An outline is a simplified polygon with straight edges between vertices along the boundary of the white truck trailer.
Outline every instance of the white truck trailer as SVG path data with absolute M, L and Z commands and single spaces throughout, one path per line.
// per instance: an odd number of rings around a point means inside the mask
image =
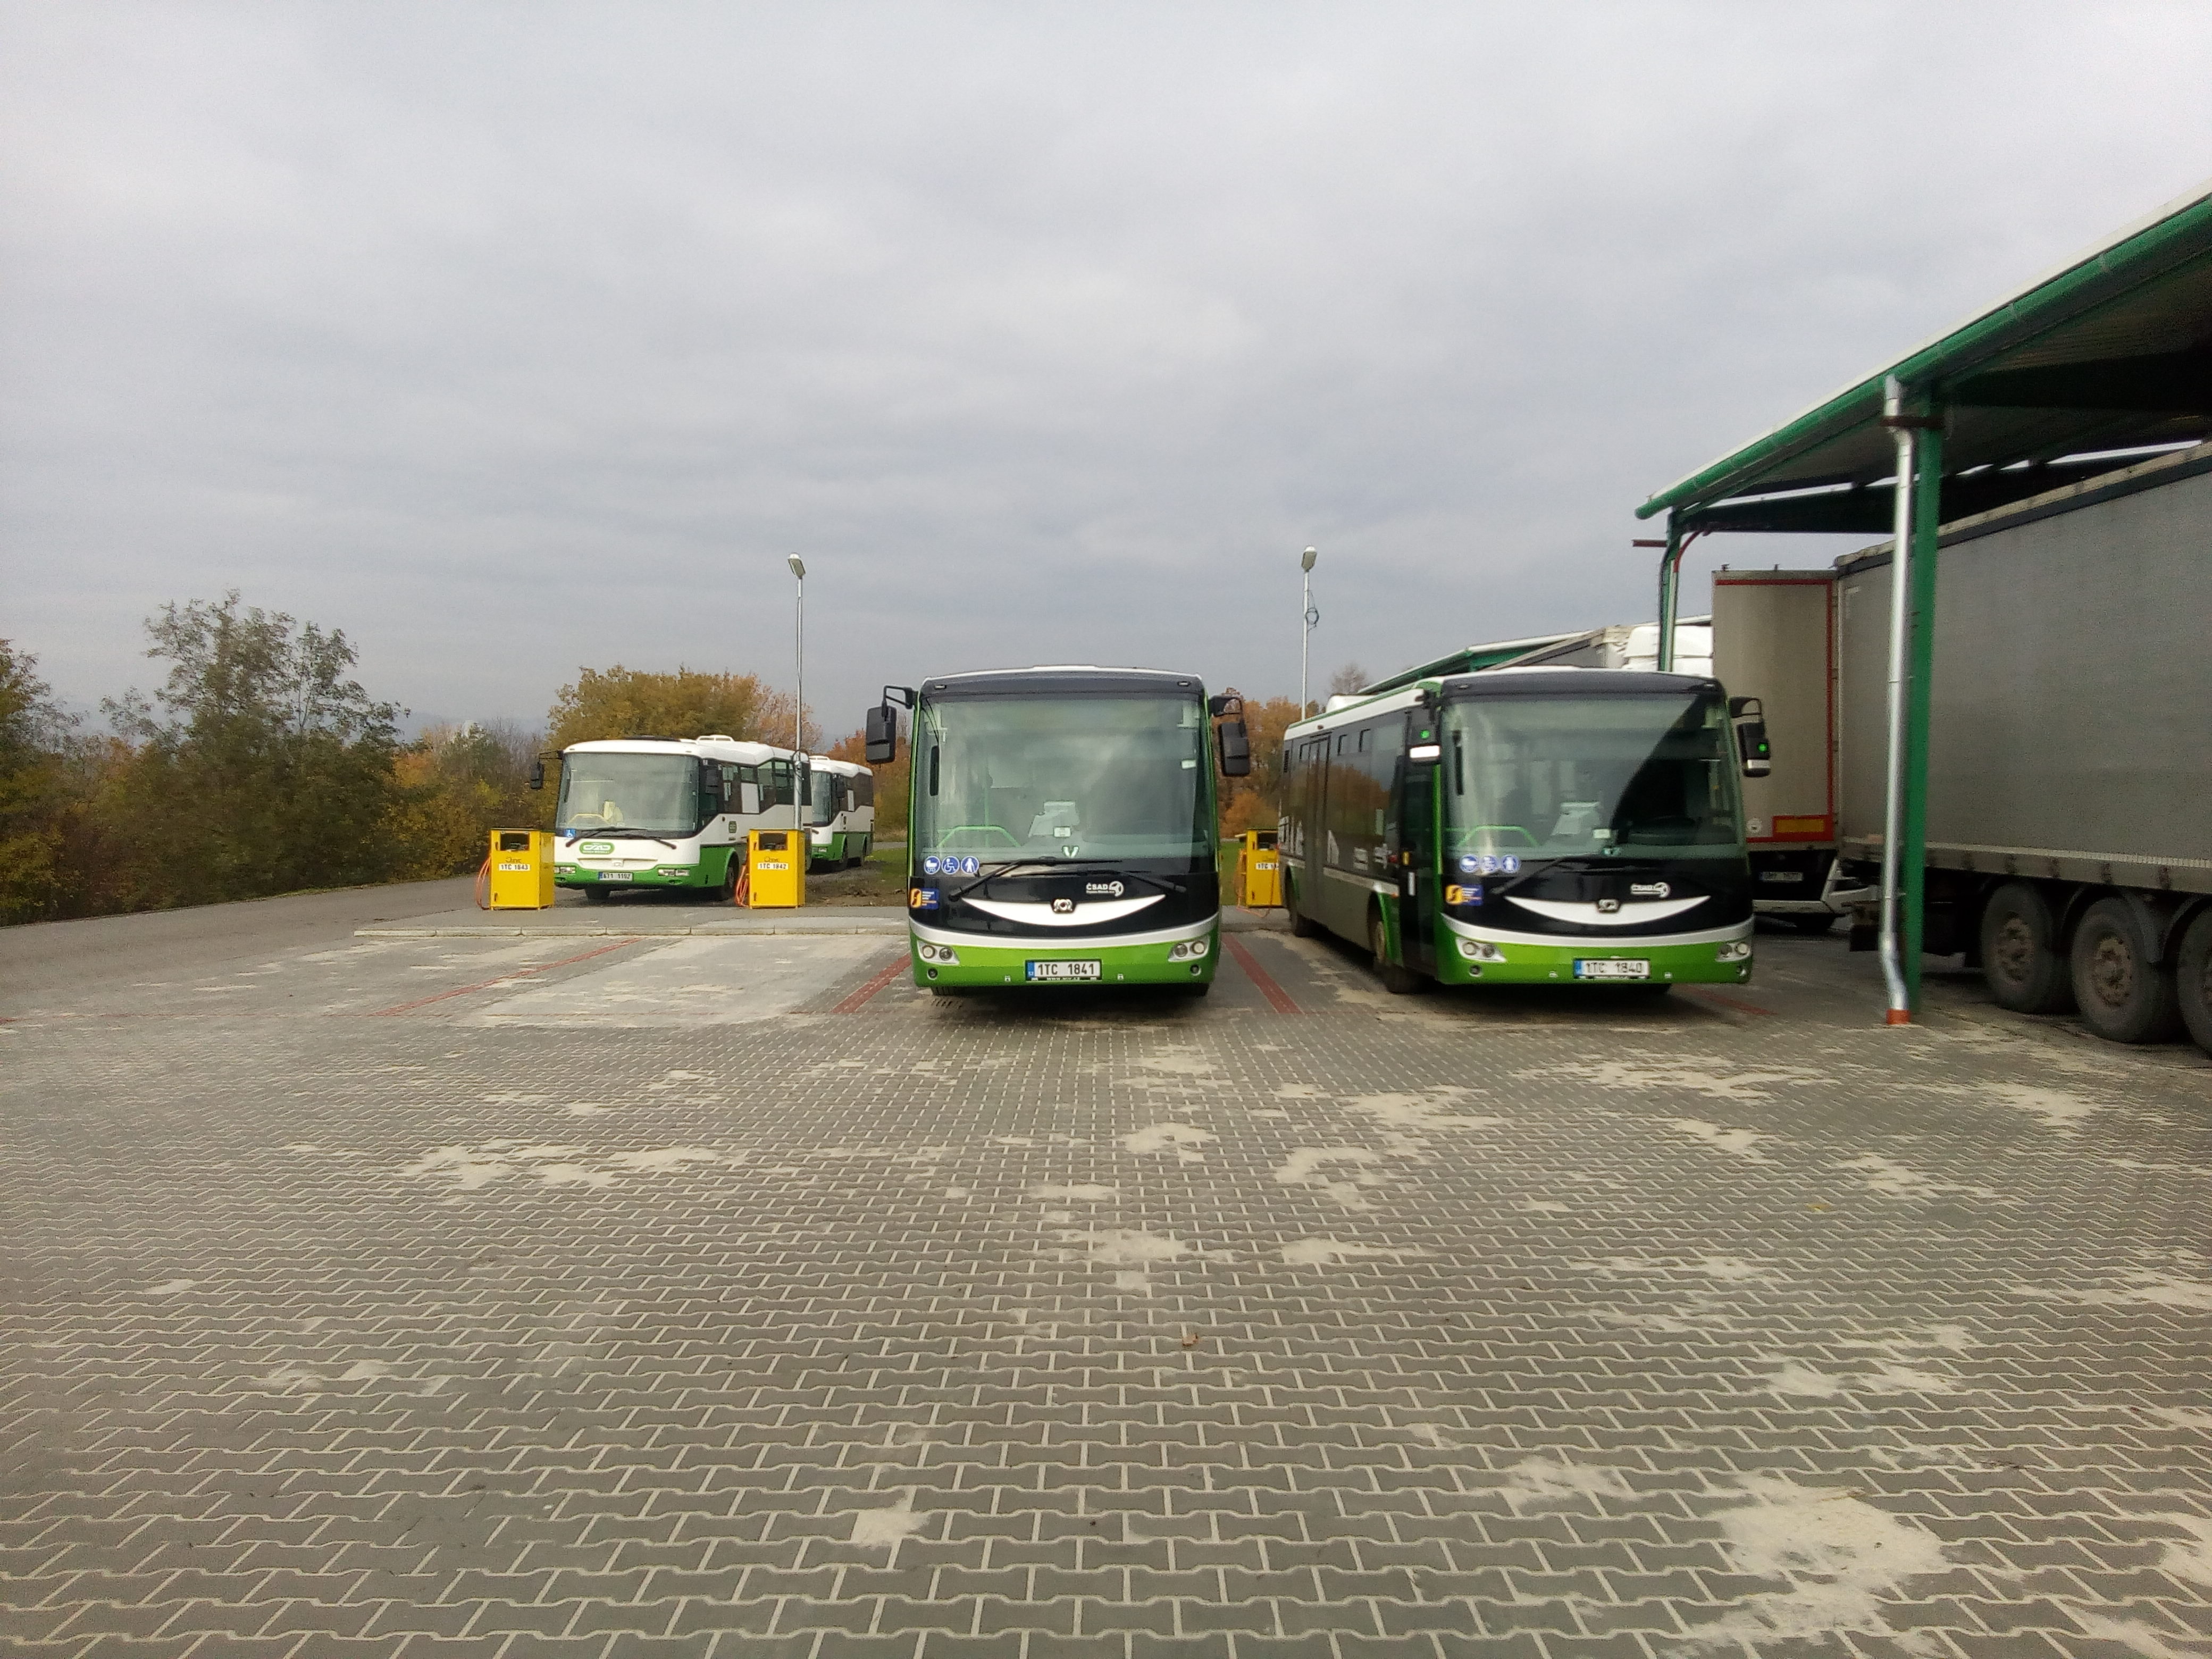
M 1713 575 L 1710 671 L 1733 698 L 1757 698 L 1771 750 L 1769 773 L 1741 781 L 1755 910 L 1812 935 L 1825 933 L 1862 894 L 1838 863 L 1834 670 L 1836 573 L 1832 570 L 1723 570 Z

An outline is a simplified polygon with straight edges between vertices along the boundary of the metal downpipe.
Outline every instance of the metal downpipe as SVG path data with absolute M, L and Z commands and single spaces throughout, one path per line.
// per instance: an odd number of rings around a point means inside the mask
M 1682 536 L 1673 514 L 1669 513 L 1665 541 L 1637 540 L 1636 547 L 1663 547 L 1658 584 L 1658 611 L 1656 668 L 1660 672 L 1673 672 L 1676 619 L 1679 613 L 1679 583 L 1680 562 L 1686 550 L 1705 530 L 1700 529 Z
M 1905 387 L 1892 375 L 1885 387 L 1885 423 L 1890 425 L 1897 455 L 1887 691 L 1883 847 L 1881 869 L 1879 951 L 1888 1000 L 1886 1024 L 1902 1025 L 1911 1022 L 1911 998 L 1903 964 L 1899 913 L 1911 632 L 1911 574 L 1917 456 L 1916 431 L 1904 421 Z

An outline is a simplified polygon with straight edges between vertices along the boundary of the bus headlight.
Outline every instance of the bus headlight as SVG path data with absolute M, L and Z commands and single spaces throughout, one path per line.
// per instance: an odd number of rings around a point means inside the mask
M 960 960 L 954 947 L 924 942 L 918 945 L 916 951 L 923 962 L 940 965 L 958 965 Z
M 1749 961 L 1753 954 L 1753 946 L 1747 939 L 1721 944 L 1716 951 L 1716 961 L 1723 963 Z
M 1170 963 L 1181 963 L 1197 960 L 1205 957 L 1210 951 L 1210 941 L 1203 938 L 1181 942 L 1170 948 L 1168 957 Z
M 1458 942 L 1458 950 L 1462 957 L 1471 961 L 1487 963 L 1502 963 L 1506 959 L 1504 952 L 1497 946 L 1486 941 L 1462 938 Z

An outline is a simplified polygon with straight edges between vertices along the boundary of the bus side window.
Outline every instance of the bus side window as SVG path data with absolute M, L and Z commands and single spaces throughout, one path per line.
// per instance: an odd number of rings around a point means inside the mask
M 1453 792 L 1455 796 L 1463 796 L 1465 793 L 1464 764 L 1464 741 L 1462 733 L 1455 731 L 1452 738 L 1453 753 Z
M 859 805 L 863 807 L 872 807 L 874 801 L 873 772 L 862 772 L 856 780 L 856 798 Z
M 928 792 L 931 796 L 937 796 L 939 792 L 939 761 L 940 747 L 933 743 L 930 750 L 928 774 Z

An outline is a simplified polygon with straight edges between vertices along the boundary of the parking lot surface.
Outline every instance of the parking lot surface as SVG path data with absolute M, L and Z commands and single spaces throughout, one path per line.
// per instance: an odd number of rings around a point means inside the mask
M 2212 1653 L 2212 1071 L 2194 1049 L 2124 1050 L 1990 1008 L 1968 978 L 1936 975 L 1924 1024 L 1884 1030 L 1871 962 L 1832 940 L 1762 936 L 1753 983 L 1723 993 L 1386 996 L 1351 952 L 1267 930 L 1235 933 L 1205 1000 L 1066 993 L 952 1000 L 917 993 L 893 937 L 356 937 L 403 909 L 287 911 L 280 901 L 95 935 L 50 932 L 0 998 L 0 1651 L 43 1655 L 1091 1656 L 2072 1655 L 2142 1659 Z

